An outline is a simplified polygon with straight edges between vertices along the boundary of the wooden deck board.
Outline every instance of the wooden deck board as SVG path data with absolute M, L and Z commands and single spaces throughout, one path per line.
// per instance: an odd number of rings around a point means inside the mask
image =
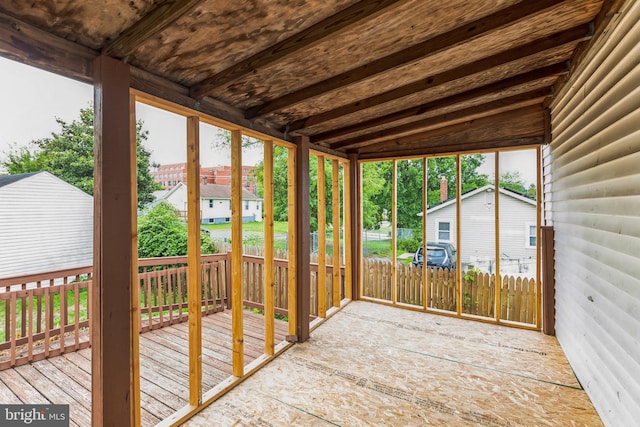
M 91 396 L 91 348 L 75 352 L 68 352 L 58 356 L 9 369 L 0 372 L 0 403 L 70 403 L 71 425 L 90 426 Z M 152 426 L 188 403 L 188 327 L 185 322 L 140 334 L 140 347 L 142 426 Z M 226 316 L 216 313 L 203 318 L 203 391 L 210 390 L 231 375 L 231 315 Z M 248 364 L 262 353 L 263 340 L 259 332 L 263 327 L 264 317 L 254 313 L 244 312 L 246 360 Z M 276 338 L 284 339 L 287 328 L 286 322 L 276 321 Z

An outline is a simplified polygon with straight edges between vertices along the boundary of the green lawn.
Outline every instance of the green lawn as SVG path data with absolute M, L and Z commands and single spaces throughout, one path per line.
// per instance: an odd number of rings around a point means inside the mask
M 255 232 L 264 232 L 264 222 L 245 222 L 242 226 L 244 231 Z M 223 224 L 202 224 L 202 227 L 212 230 L 231 230 L 231 223 L 227 223 Z M 274 222 L 274 234 L 284 234 L 288 232 L 288 222 Z

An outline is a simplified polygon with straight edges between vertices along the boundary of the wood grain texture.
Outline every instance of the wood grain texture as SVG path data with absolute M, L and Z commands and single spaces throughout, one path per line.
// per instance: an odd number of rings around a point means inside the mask
M 244 374 L 244 333 L 242 312 L 243 308 L 243 291 L 242 286 L 243 280 L 242 257 L 242 134 L 240 130 L 232 130 L 231 134 L 232 198 L 231 202 L 232 210 L 232 244 L 231 261 L 232 299 L 233 367 L 233 375 L 241 378 Z
M 395 4 L 399 0 L 377 0 L 373 1 L 362 1 L 351 6 L 275 44 L 239 62 L 192 86 L 191 91 L 191 96 L 198 98 L 208 95 L 218 87 L 268 65 L 290 54 L 313 44 L 359 21 L 367 18 Z
M 189 340 L 188 344 L 189 352 L 189 404 L 196 406 L 202 401 L 202 333 L 201 314 L 202 292 L 201 244 L 200 229 L 201 214 L 200 201 L 200 139 L 199 134 L 200 122 L 198 116 L 191 116 L 186 119 L 187 137 L 186 146 L 187 156 L 187 205 L 188 251 L 187 281 Z
M 325 162 L 324 156 L 317 156 L 317 198 L 318 208 L 317 212 L 318 234 L 318 270 L 319 272 L 317 281 L 318 293 L 317 301 L 318 309 L 318 317 L 322 318 L 326 317 L 327 307 L 327 274 L 326 276 L 327 266 L 326 224 L 327 212 Z

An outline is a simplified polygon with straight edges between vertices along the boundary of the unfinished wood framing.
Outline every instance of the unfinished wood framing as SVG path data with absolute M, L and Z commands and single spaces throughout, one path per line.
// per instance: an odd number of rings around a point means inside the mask
M 536 298 L 536 328 L 541 331 L 542 327 L 542 256 L 543 250 L 541 233 L 542 235 L 542 205 L 543 201 L 542 192 L 542 148 L 537 146 L 536 151 L 536 229 Z M 549 131 L 549 138 L 550 136 L 550 129 Z
M 308 137 L 299 137 L 296 146 L 295 180 L 298 190 L 295 197 L 296 247 L 296 273 L 297 277 L 295 298 L 296 304 L 296 341 L 303 342 L 309 338 L 310 306 L 310 244 L 309 240 L 310 230 L 310 212 L 309 187 L 310 183 L 309 170 L 310 145 Z M 289 322 L 292 322 L 290 317 Z
M 299 219 L 298 214 L 297 191 L 300 185 L 296 182 L 297 176 L 298 163 L 296 159 L 297 148 L 288 148 L 287 190 L 288 200 L 288 266 L 289 270 L 288 281 L 288 340 L 296 342 L 298 315 L 297 291 L 298 293 L 298 239 L 297 234 L 298 230 L 297 223 Z
M 326 237 L 326 201 L 325 172 L 325 160 L 324 156 L 317 155 L 317 194 L 318 198 L 317 205 L 318 243 L 318 272 L 317 283 L 318 289 L 317 293 L 318 309 L 318 317 L 325 318 L 327 310 L 327 295 L 326 286 L 327 282 L 326 277 L 327 266 Z
M 353 261 L 358 258 L 353 256 L 352 244 L 356 240 L 353 235 L 355 228 L 352 223 L 353 215 L 353 202 L 352 173 L 353 163 L 349 160 L 342 163 L 343 167 L 343 184 L 344 192 L 343 196 L 344 222 L 344 246 L 345 268 L 345 281 L 344 286 L 346 299 L 351 300 L 353 293 L 352 287 L 353 285 Z
M 460 249 L 461 247 L 462 238 L 461 234 L 462 226 L 461 222 L 462 220 L 461 210 L 462 206 L 461 202 L 462 190 L 461 157 L 458 153 L 455 158 L 456 168 L 456 234 L 456 258 L 457 256 L 456 264 L 457 268 L 455 273 L 456 291 L 456 308 L 457 316 L 461 316 L 462 312 L 462 277 L 461 266 L 462 266 Z M 423 257 L 427 254 L 425 253 Z
M 201 307 L 202 291 L 201 286 L 202 280 L 201 257 L 200 220 L 200 184 L 199 173 L 200 158 L 199 117 L 190 115 L 186 120 L 187 138 L 187 206 L 188 248 L 187 284 L 188 288 L 189 334 L 189 405 L 198 406 L 202 401 L 202 336 Z
M 391 232 L 391 259 L 393 260 L 391 269 L 392 283 L 392 287 L 391 291 L 392 295 L 392 303 L 396 305 L 398 294 L 398 285 L 397 281 L 398 277 L 397 272 L 397 264 L 395 261 L 397 258 L 397 186 L 397 161 L 395 158 L 392 162 L 392 189 L 391 212 L 392 217 L 391 224 L 392 229 Z
M 92 309 L 92 408 L 91 423 L 95 426 L 106 426 L 113 425 L 126 426 L 135 425 L 135 395 L 139 392 L 132 389 L 135 383 L 131 376 L 135 369 L 133 359 L 132 279 L 136 256 L 132 252 L 132 234 L 135 209 L 132 205 L 132 166 L 135 162 L 130 158 L 135 139 L 131 139 L 129 84 L 129 66 L 105 56 L 100 56 L 94 62 L 95 156 L 94 209 L 94 263 Z
M 495 295 L 495 305 L 494 312 L 496 321 L 500 323 L 501 317 L 501 289 L 502 283 L 500 265 L 500 214 L 499 191 L 494 191 L 494 202 L 495 210 L 494 208 L 495 228 L 495 262 L 496 276 Z M 495 184 L 495 188 L 500 188 L 500 183 L 499 179 L 500 175 L 500 153 L 496 151 L 495 155 L 494 176 Z
M 264 307 L 265 329 L 265 339 L 264 350 L 266 355 L 271 356 L 274 354 L 274 329 L 275 307 L 274 301 L 275 297 L 274 258 L 274 202 L 273 197 L 274 193 L 273 162 L 274 145 L 272 140 L 266 140 L 263 145 L 264 149 L 263 168 L 264 166 L 264 198 L 263 202 L 264 210 L 264 274 L 263 278 L 264 282 Z
M 422 159 L 423 167 L 423 180 L 422 203 L 422 234 L 421 238 L 422 242 L 423 258 L 423 269 L 426 252 L 427 236 L 427 227 L 428 191 L 428 160 L 426 157 Z M 422 274 L 422 278 L 423 302 L 422 306 L 424 310 L 427 310 L 429 303 L 426 298 L 427 294 L 427 288 L 429 285 L 427 274 Z
M 243 273 L 242 258 L 243 252 L 242 231 L 242 133 L 240 129 L 231 131 L 231 174 L 232 240 L 232 326 L 233 338 L 232 342 L 233 376 L 240 377 L 244 376 L 244 354 L 243 305 Z
M 332 159 L 332 223 L 333 245 L 333 254 L 332 258 L 333 270 L 333 284 L 332 288 L 333 294 L 333 307 L 340 307 L 341 295 L 341 273 L 340 269 L 341 265 L 340 240 L 341 229 L 340 212 L 340 200 L 339 163 L 337 159 Z
M 132 426 L 141 426 L 140 379 L 140 353 L 139 348 L 140 320 L 140 293 L 138 267 L 138 238 L 137 215 L 138 198 L 137 185 L 137 143 L 130 143 L 130 163 L 131 213 L 131 251 L 132 255 L 131 284 L 131 353 L 132 361 L 131 365 L 132 397 L 132 404 L 133 408 L 132 421 Z M 135 100 L 135 95 L 129 95 L 129 117 L 130 141 L 137 141 L 137 126 Z M 76 305 L 75 311 L 77 317 L 80 312 L 78 305 L 79 301 L 79 295 L 74 296 Z M 76 330 L 79 324 L 79 318 L 76 318 Z M 76 344 L 78 341 L 78 337 L 76 337 Z

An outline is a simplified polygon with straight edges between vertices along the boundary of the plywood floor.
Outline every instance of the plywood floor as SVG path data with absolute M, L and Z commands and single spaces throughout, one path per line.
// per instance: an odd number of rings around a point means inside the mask
M 363 302 L 353 302 L 313 332 L 309 342 L 295 346 L 190 420 L 185 426 L 415 426 L 420 425 L 459 426 L 602 426 L 601 422 L 586 394 L 573 374 L 556 339 L 540 333 L 433 315 Z
M 91 349 L 85 349 L 10 369 L 0 372 L 0 403 L 70 403 L 71 425 L 84 427 L 91 426 Z M 141 414 L 143 426 L 152 426 L 187 404 L 189 387 L 188 378 L 188 323 L 182 323 L 148 332 L 140 335 L 141 373 Z M 231 375 L 231 311 L 225 311 L 202 318 L 203 334 L 203 390 L 207 391 Z M 264 316 L 244 311 L 244 327 L 245 365 L 263 354 Z M 276 321 L 276 343 L 284 340 L 287 329 L 286 322 Z

